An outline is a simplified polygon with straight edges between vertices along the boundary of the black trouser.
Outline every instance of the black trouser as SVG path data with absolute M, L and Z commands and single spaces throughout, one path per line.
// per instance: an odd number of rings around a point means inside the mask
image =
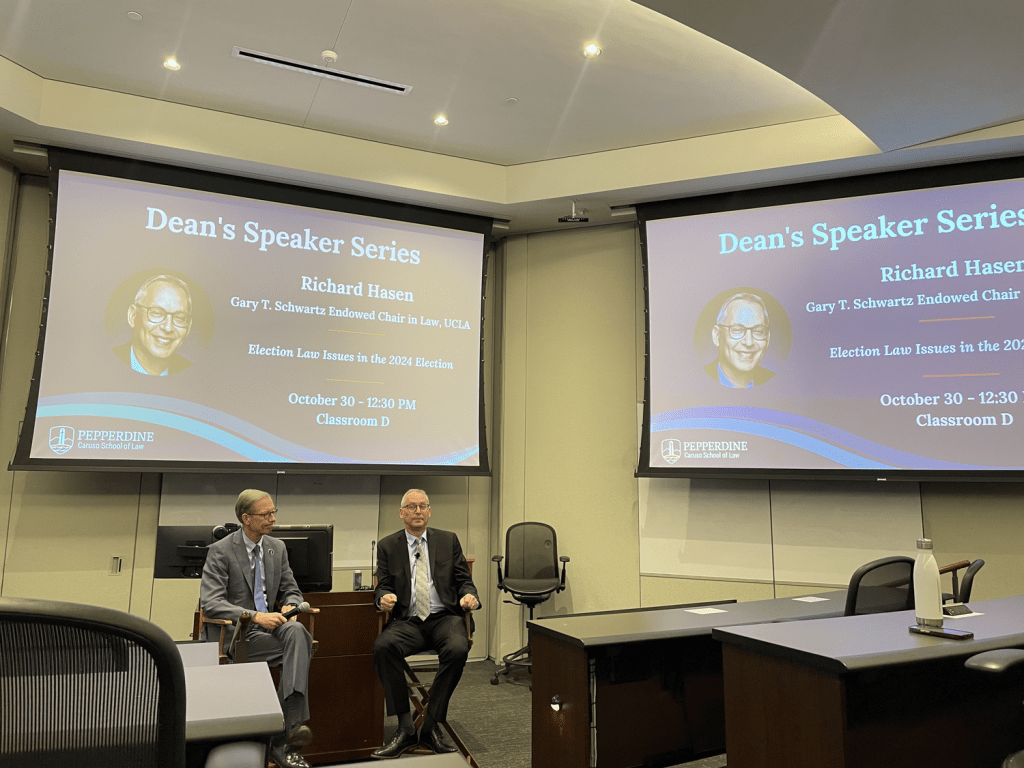
M 392 619 L 374 642 L 374 657 L 375 665 L 385 691 L 389 714 L 400 715 L 410 711 L 409 694 L 402 662 L 408 656 L 429 649 L 436 651 L 439 658 L 439 668 L 431 686 L 427 714 L 437 723 L 446 722 L 449 701 L 462 675 L 469 651 L 469 642 L 465 631 L 464 616 L 439 611 L 422 622 L 418 619 Z

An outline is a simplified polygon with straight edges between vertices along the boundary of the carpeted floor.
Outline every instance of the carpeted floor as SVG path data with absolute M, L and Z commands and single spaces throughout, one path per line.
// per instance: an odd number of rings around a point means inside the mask
M 489 683 L 498 667 L 492 661 L 469 662 L 449 707 L 449 721 L 463 740 L 481 768 L 531 768 L 531 704 L 530 675 L 524 670 L 515 670 L 509 677 L 501 676 L 498 686 Z M 726 765 L 725 755 L 684 764 L 675 768 L 720 768 Z M 397 718 L 387 718 L 385 725 L 385 741 L 389 738 L 397 724 Z M 416 670 L 422 680 L 429 680 L 432 676 L 431 672 Z M 403 755 L 402 759 L 416 759 L 411 755 Z

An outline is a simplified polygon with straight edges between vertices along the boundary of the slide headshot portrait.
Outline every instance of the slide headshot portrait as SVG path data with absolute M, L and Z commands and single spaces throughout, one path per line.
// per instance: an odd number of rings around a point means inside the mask
M 771 338 L 770 318 L 764 300 L 756 294 L 743 292 L 732 295 L 723 303 L 711 330 L 712 342 L 718 350 L 718 358 L 704 366 L 704 370 L 724 386 L 734 388 L 749 388 L 768 382 L 776 373 L 760 364 L 769 346 Z
M 148 279 L 139 287 L 133 302 L 127 307 L 127 322 L 133 333 L 129 342 L 113 348 L 118 357 L 134 371 L 148 375 L 166 375 L 178 373 L 191 366 L 193 362 L 177 353 L 190 333 L 192 324 L 192 301 L 188 286 L 178 278 L 161 273 Z

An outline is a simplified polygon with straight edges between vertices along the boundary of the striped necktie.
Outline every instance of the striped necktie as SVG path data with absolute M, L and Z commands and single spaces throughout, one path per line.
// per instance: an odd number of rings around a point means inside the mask
M 263 613 L 267 613 L 267 607 L 261 565 L 261 547 L 258 543 L 254 549 L 254 569 L 253 578 L 254 590 L 254 604 L 257 612 Z
M 415 575 L 413 609 L 414 615 L 425 621 L 430 616 L 430 602 L 428 586 L 427 567 L 426 559 L 423 555 L 421 539 L 417 538 L 414 546 L 415 564 Z

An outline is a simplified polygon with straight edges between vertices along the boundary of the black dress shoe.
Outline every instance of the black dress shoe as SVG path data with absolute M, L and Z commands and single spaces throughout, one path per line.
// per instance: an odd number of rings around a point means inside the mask
M 370 757 L 378 759 L 386 759 L 397 758 L 405 751 L 417 745 L 418 739 L 415 731 L 407 734 L 400 730 L 396 730 L 391 740 L 385 745 L 372 752 Z
M 270 751 L 270 760 L 279 768 L 310 768 L 309 763 L 296 751 L 290 747 L 282 746 L 273 746 Z
M 289 732 L 287 739 L 288 746 L 299 747 L 306 746 L 311 743 L 313 737 L 311 729 L 307 725 L 302 725 Z
M 437 754 L 452 753 L 459 751 L 448 739 L 441 726 L 435 723 L 430 729 L 423 732 L 420 737 L 420 744 L 424 745 Z

